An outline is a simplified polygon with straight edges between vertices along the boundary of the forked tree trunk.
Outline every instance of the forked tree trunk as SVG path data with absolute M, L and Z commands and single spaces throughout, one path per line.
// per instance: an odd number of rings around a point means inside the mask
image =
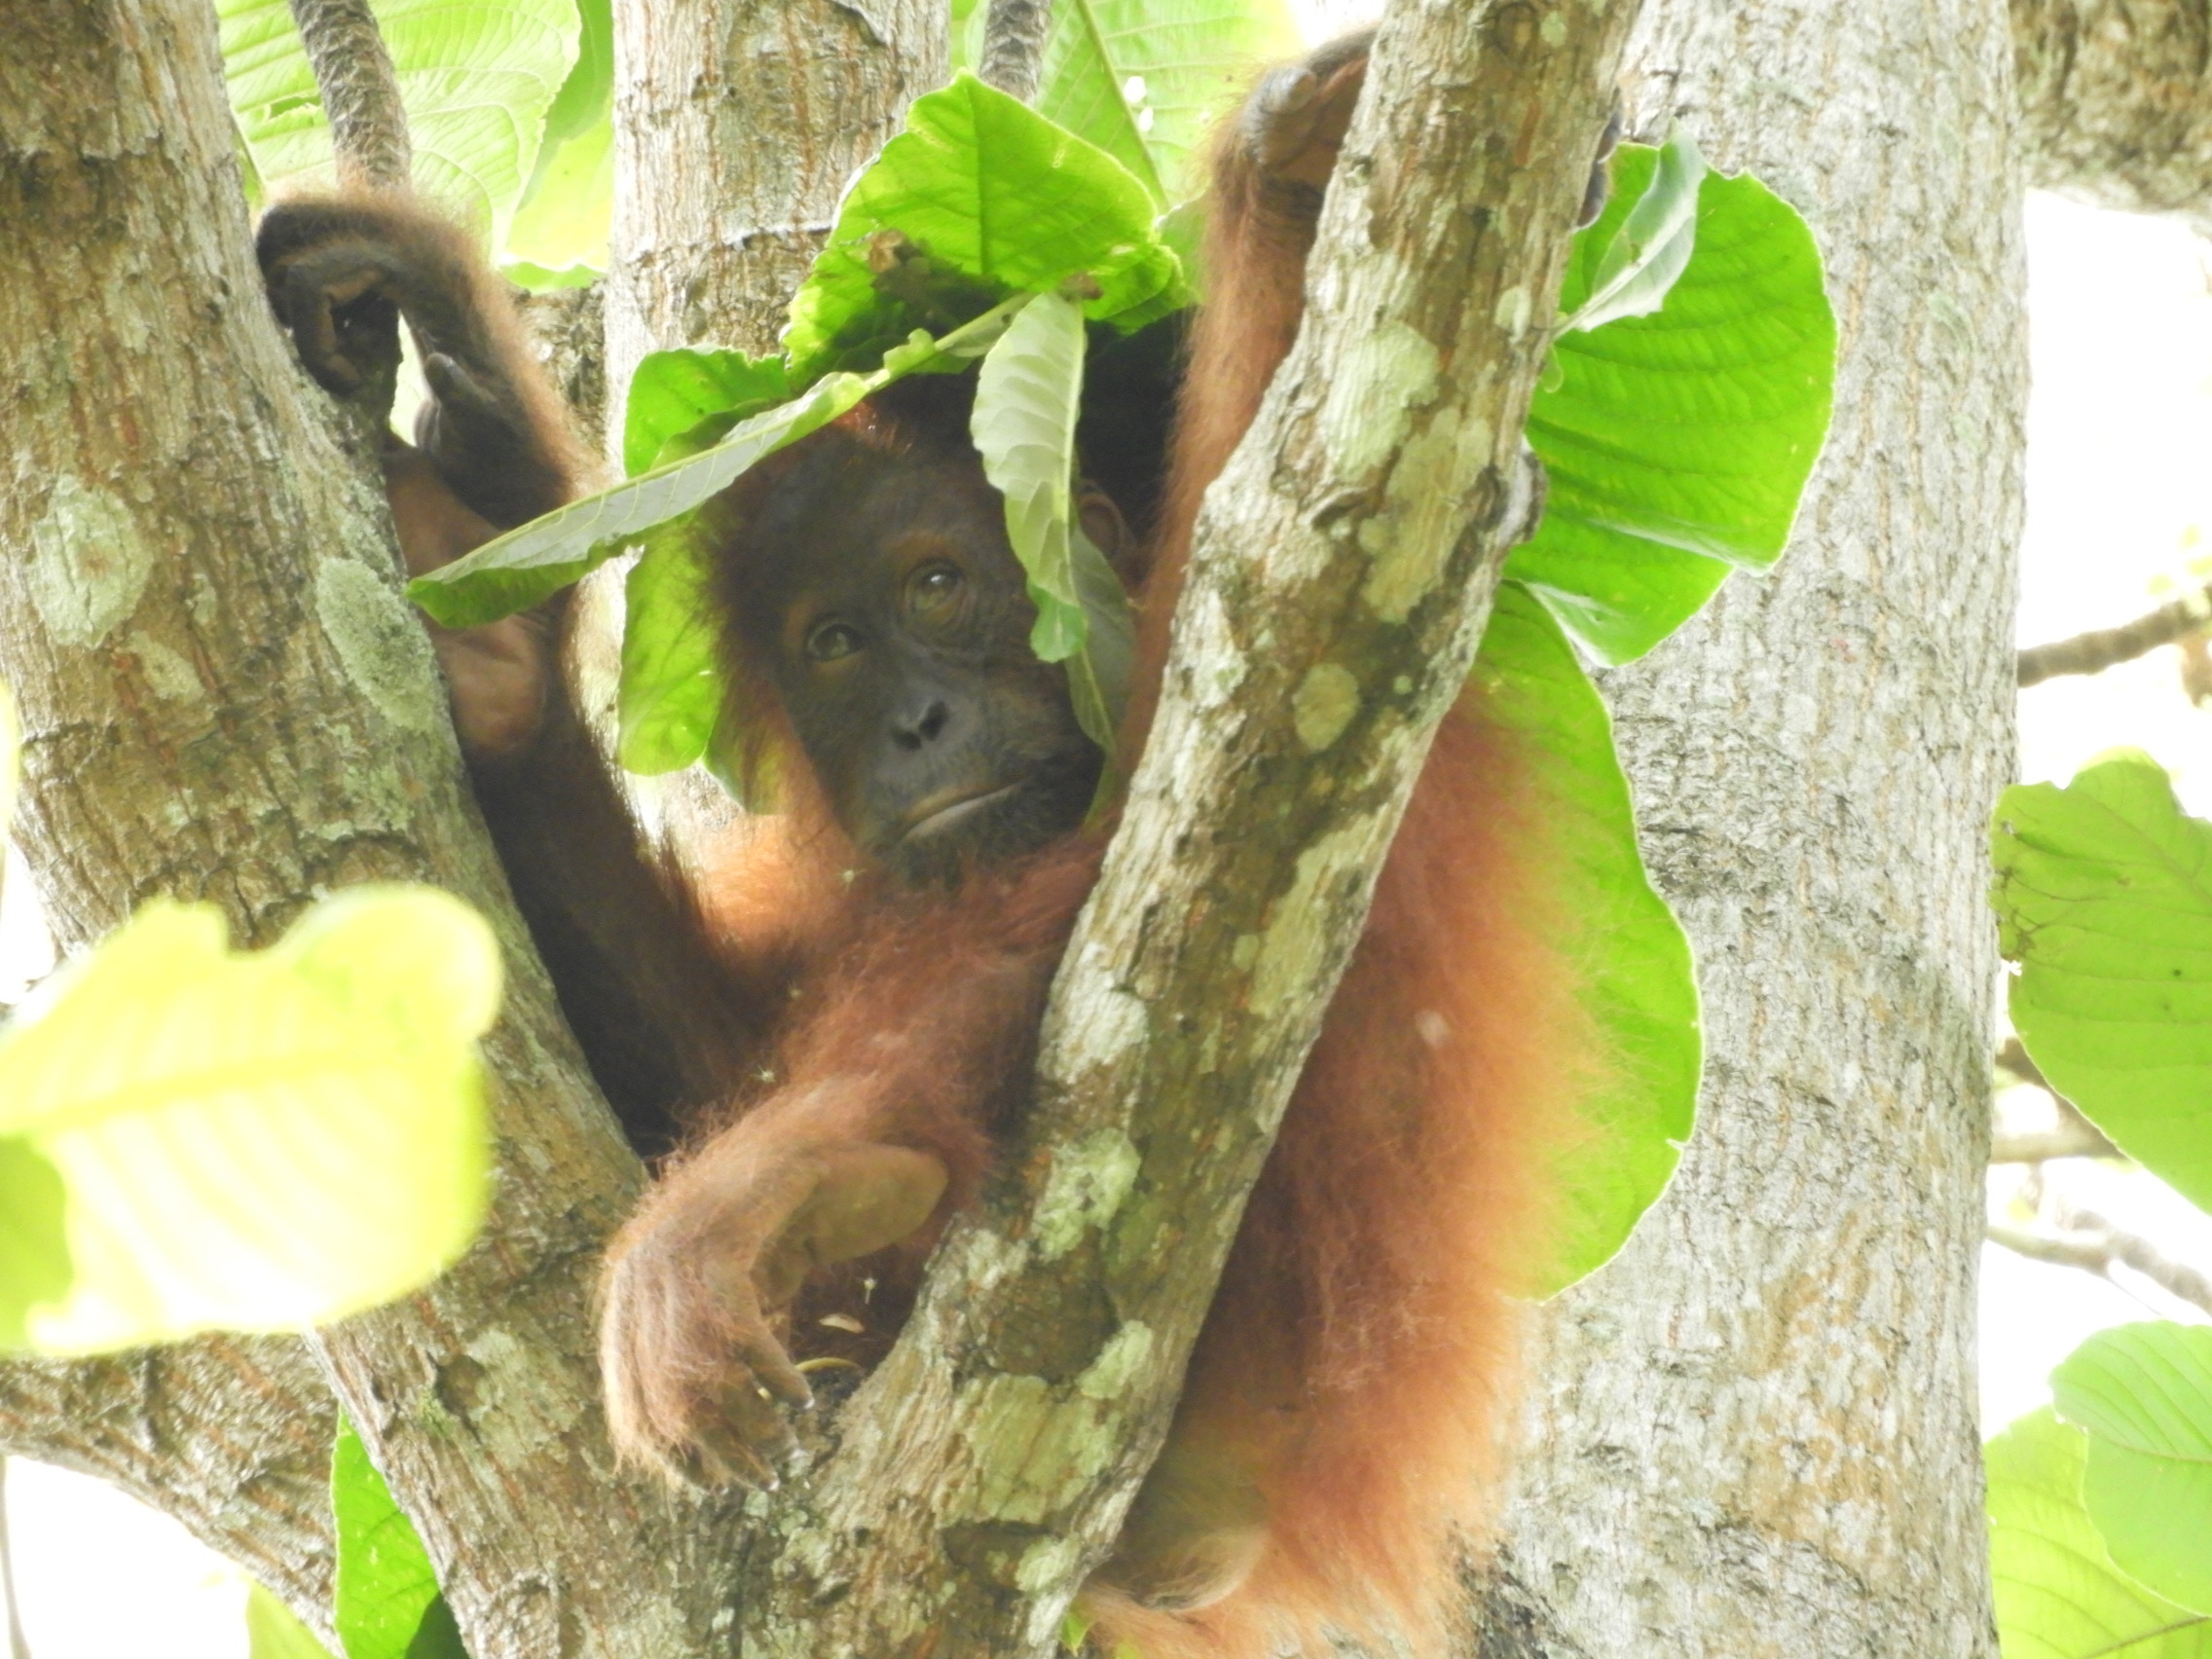
M 25 734 L 21 836 L 61 943 L 83 947 L 155 893 L 215 903 L 240 942 L 265 943 L 318 892 L 369 879 L 430 879 L 484 908 L 506 945 L 510 993 L 487 1051 L 502 1166 L 492 1234 L 456 1271 L 418 1298 L 317 1334 L 314 1354 L 428 1542 L 476 1659 L 571 1654 L 645 1659 L 711 1647 L 731 1534 L 707 1512 L 613 1475 L 599 1417 L 587 1304 L 598 1249 L 641 1178 L 565 1029 L 474 815 L 427 641 L 406 605 L 369 449 L 347 441 L 274 323 L 254 263 L 210 10 L 200 0 L 0 1 L 0 383 L 10 399 L 0 504 L 0 668 L 18 688 Z M 240 1441 L 234 1455 L 148 1447 L 142 1467 L 174 1456 L 183 1507 L 247 1561 L 263 1525 L 276 1528 L 279 1588 L 301 1595 L 319 1564 L 280 1539 L 303 1476 L 302 1439 L 328 1424 L 328 1396 L 281 1352 L 201 1427 Z M 219 1401 L 226 1344 L 180 1367 L 173 1355 L 85 1369 L 57 1401 L 72 1409 L 118 1371 L 167 1397 L 141 1407 L 148 1434 L 192 1397 Z M 81 1425 L 80 1467 L 104 1457 L 97 1422 Z M 5 1389 L 11 1411 L 32 1397 L 38 1378 L 24 1372 Z M 296 1426 L 271 1423 L 287 1390 Z M 277 1478 L 276 1492 L 256 1491 L 255 1466 Z
M 1652 129 L 1673 112 L 1722 166 L 1752 168 L 1812 220 L 1842 333 L 1835 424 L 1784 563 L 1771 578 L 1734 577 L 1715 606 L 1646 661 L 1606 679 L 1655 875 L 1689 929 L 1699 959 L 1709 1055 L 1702 1120 L 1676 1184 L 1619 1260 L 1555 1309 L 1510 1529 L 1510 1564 L 1556 1635 L 1485 1652 L 1621 1659 L 1966 1659 L 1995 1653 L 1986 1585 L 1973 1370 L 1975 1267 L 1981 1232 L 1996 957 L 1984 839 L 1987 815 L 2012 772 L 2012 614 L 2025 385 L 2019 190 L 2007 16 L 1998 0 L 1654 0 L 1630 59 L 1638 118 Z

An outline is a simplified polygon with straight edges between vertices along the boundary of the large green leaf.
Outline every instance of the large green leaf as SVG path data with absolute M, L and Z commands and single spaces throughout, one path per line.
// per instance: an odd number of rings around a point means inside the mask
M 337 1543 L 333 1620 L 349 1659 L 467 1659 L 427 1554 L 412 1523 L 396 1503 L 350 1419 L 341 1415 L 332 1466 L 332 1495 Z
M 580 285 L 607 268 L 612 204 L 612 57 L 611 0 L 577 0 L 580 30 L 575 63 L 548 110 L 534 168 L 506 234 L 501 269 L 526 286 Z
M 793 303 L 784 342 L 794 385 L 833 367 L 860 367 L 917 325 L 938 329 L 1012 292 L 1050 292 L 1079 274 L 1096 285 L 1087 315 L 1132 329 L 1187 302 L 1179 262 L 1154 232 L 1152 199 L 1120 162 L 965 72 L 950 86 L 915 100 L 903 129 L 855 181 L 840 206 L 835 228 Z M 886 239 L 895 237 L 921 257 L 900 260 Z M 945 316 L 928 315 L 930 305 L 957 308 Z
M 2009 1006 L 2014 1028 L 2053 1087 L 2080 1106 L 2118 1145 L 2202 1207 L 2212 1208 L 2212 824 L 2183 816 L 2164 773 L 2146 756 L 2128 751 L 2100 758 L 2062 789 L 2046 784 L 2011 787 L 1999 800 L 1991 836 L 2003 953 L 2021 967 L 2009 985 Z
M 259 1582 L 249 1584 L 244 1611 L 247 1640 L 247 1659 L 332 1659 L 325 1647 L 298 1617 Z
M 718 651 L 719 630 L 711 598 L 711 571 L 692 518 L 685 518 L 647 532 L 639 560 L 626 577 L 624 625 L 620 660 L 618 758 L 623 768 L 643 776 L 681 770 L 707 756 L 723 706 L 723 687 Z
M 1589 651 L 1603 661 L 1621 662 L 1645 652 L 1703 606 L 1732 566 L 1765 569 L 1780 554 L 1826 430 L 1832 396 L 1835 333 L 1817 250 L 1803 220 L 1754 179 L 1707 174 L 1700 189 L 1694 250 L 1656 314 L 1621 317 L 1592 331 L 1567 333 L 1556 341 L 1557 379 L 1533 399 L 1527 433 L 1550 479 L 1545 514 L 1536 535 L 1512 554 L 1506 571 L 1527 583 Z M 1560 301 L 1570 316 L 1581 307 L 1654 172 L 1656 152 L 1626 145 L 1614 160 L 1614 197 L 1601 220 L 1578 238 Z
M 1648 315 L 1659 311 L 1695 251 L 1699 197 L 1708 168 L 1693 140 L 1681 134 L 1661 148 L 1651 179 L 1602 253 L 1580 304 L 1562 326 L 1567 332 L 1588 332 L 1624 317 Z
M 920 334 L 889 352 L 873 374 L 833 373 L 816 382 L 799 397 L 736 424 L 713 448 L 661 462 L 643 474 L 556 510 L 486 543 L 462 559 L 413 580 L 408 594 L 445 626 L 476 626 L 530 608 L 585 575 L 645 531 L 698 507 L 766 457 L 830 423 L 869 394 L 912 373 L 964 362 L 987 350 L 1030 296 L 1020 295 L 935 342 Z
M 1613 752 L 1609 717 L 1555 619 L 1526 591 L 1510 581 L 1500 587 L 1472 679 L 1490 718 L 1525 739 L 1543 811 L 1545 853 L 1562 871 L 1563 919 L 1582 967 L 1585 1004 L 1610 1066 L 1585 1109 L 1586 1130 L 1561 1157 L 1558 1173 L 1564 1198 L 1550 1260 L 1542 1265 L 1530 1293 L 1548 1296 L 1609 1260 L 1667 1184 L 1693 1125 L 1702 1056 L 1698 999 L 1687 940 L 1649 883 L 1640 855 L 1628 788 Z
M 374 10 L 395 69 L 413 141 L 415 185 L 428 197 L 447 203 L 500 244 L 537 155 L 547 114 L 577 59 L 580 29 L 577 0 L 501 0 L 496 5 L 438 0 L 376 0 Z M 332 142 L 318 93 L 285 0 L 216 0 L 231 103 L 257 170 L 267 185 L 329 181 Z
M 501 975 L 488 927 L 461 902 L 428 888 L 359 887 L 316 905 L 270 951 L 231 955 L 217 910 L 155 901 L 92 953 L 44 983 L 0 1039 L 0 1146 L 27 1148 L 58 1176 L 65 1196 L 68 1287 L 30 1311 L 28 1337 L 47 1351 L 85 1352 L 177 1337 L 211 1327 L 268 1331 L 320 1324 L 407 1292 L 444 1269 L 473 1238 L 488 1200 L 489 1150 L 475 1040 L 497 1014 Z M 48 1177 L 18 1155 L 0 1165 L 0 1212 L 12 1218 L 0 1251 L 19 1253 L 24 1197 Z
M 2083 1493 L 2088 1512 L 2115 1563 L 2148 1588 L 2199 1613 L 2212 1614 L 2212 1327 L 2149 1321 L 2100 1332 L 2086 1340 L 2051 1375 L 2057 1411 L 2090 1437 Z
M 1053 8 L 1037 95 L 1038 110 L 1114 157 L 1143 183 L 1160 211 L 1198 192 L 1190 157 L 1211 127 L 1252 80 L 1254 65 L 1296 53 L 1299 41 L 1297 26 L 1282 0 L 1060 0 Z
M 672 440 L 695 430 L 705 420 L 727 416 L 731 424 L 787 398 L 792 391 L 782 357 L 756 358 L 738 350 L 681 349 L 647 353 L 634 370 L 625 406 L 623 460 L 628 476 L 644 473 L 664 459 L 663 448 Z
M 34 1309 L 62 1300 L 73 1279 L 66 1222 L 66 1196 L 58 1170 L 26 1137 L 0 1134 L 0 1350 L 25 1347 L 30 1342 L 29 1320 Z
M 1027 576 L 1027 590 L 1038 611 L 1030 642 L 1041 661 L 1066 663 L 1075 712 L 1083 729 L 1110 754 L 1126 701 L 1134 640 L 1133 615 L 1118 574 L 1072 519 L 1076 431 L 1080 411 L 1086 343 L 1085 321 L 1079 305 L 1058 295 L 1047 293 L 1024 309 L 981 363 L 970 427 L 988 481 L 1002 493 L 1011 543 Z
M 1984 1448 L 1992 1576 L 1997 1621 L 2005 1659 L 2212 1659 L 2212 1622 L 2149 1592 L 2115 1567 L 2083 1506 L 2081 1493 L 2088 1451 L 2085 1437 L 2044 1409 L 2018 1420 Z

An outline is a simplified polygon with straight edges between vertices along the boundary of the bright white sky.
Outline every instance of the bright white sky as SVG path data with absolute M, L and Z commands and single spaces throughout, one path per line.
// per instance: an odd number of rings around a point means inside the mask
M 2157 602 L 2159 581 L 2187 581 L 2191 560 L 2212 554 L 2212 248 L 2175 225 L 2088 209 L 2039 196 L 2028 211 L 2035 387 L 2030 409 L 2029 503 L 2019 638 L 2025 645 L 2126 621 Z M 95 1481 L 18 1461 L 10 1465 L 8 1502 L 23 1618 L 34 1659 L 244 1659 L 241 1577 L 176 1527 Z M 2058 681 L 2022 694 L 2022 777 L 2062 781 L 2098 751 L 2124 743 L 2147 749 L 2174 774 L 2192 810 L 2212 815 L 2212 710 L 2194 710 L 2179 690 L 2174 651 L 2167 650 L 2092 680 Z M 2048 1397 L 2044 1376 L 2084 1336 L 2103 1326 L 2149 1317 L 2200 1317 L 2146 1284 L 2123 1290 L 2075 1271 L 2031 1265 L 1991 1246 L 1985 1251 L 1981 1336 L 1983 1422 L 1992 1431 Z M 2176 1255 L 2212 1268 L 2212 1223 L 2150 1178 L 2085 1165 L 2062 1165 L 2068 1192 L 2083 1204 L 2125 1220 Z M 19 904 L 0 920 L 0 998 L 45 970 L 44 950 Z M 1319 0 L 1305 11 L 1342 17 L 1347 9 Z M 1992 1191 L 2009 1194 L 2013 1178 L 1997 1174 Z

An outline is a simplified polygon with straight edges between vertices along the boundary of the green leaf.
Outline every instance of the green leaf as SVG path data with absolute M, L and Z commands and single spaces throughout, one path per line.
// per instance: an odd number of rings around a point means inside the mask
M 988 6 L 983 0 L 949 0 L 949 68 L 953 71 L 979 72 Z
M 1549 476 L 1547 506 L 1536 536 L 1514 552 L 1507 564 L 1599 661 L 1620 663 L 1647 651 L 1701 607 L 1734 565 L 1764 570 L 1781 552 L 1825 432 L 1832 399 L 1835 331 L 1813 238 L 1798 215 L 1754 179 L 1707 173 L 1700 188 L 1695 249 L 1656 314 L 1625 317 L 1555 341 L 1556 385 L 1538 390 L 1527 432 Z M 1614 239 L 1642 199 L 1658 159 L 1647 147 L 1624 146 L 1614 159 L 1614 199 L 1599 221 L 1579 236 L 1560 302 L 1569 316 L 1589 298 Z
M 414 148 L 414 182 L 425 196 L 445 203 L 499 244 L 536 159 L 547 113 L 577 60 L 580 26 L 576 0 L 501 0 L 498 5 L 456 4 L 454 0 L 377 0 L 374 9 L 396 73 Z M 317 90 L 285 0 L 217 0 L 225 72 L 235 116 L 256 167 L 268 186 L 331 180 L 331 143 Z
M 501 269 L 511 275 L 534 268 L 542 276 L 525 286 L 579 286 L 607 268 L 612 203 L 612 57 L 611 0 L 577 0 L 580 30 L 575 63 L 548 110 L 535 166 L 507 232 Z
M 219 911 L 154 901 L 92 953 L 46 981 L 0 1039 L 0 1132 L 48 1161 L 63 1182 L 70 1280 L 65 1297 L 31 1313 L 30 1340 L 48 1351 L 76 1354 L 183 1336 L 203 1329 L 289 1330 L 326 1322 L 413 1290 L 451 1263 L 473 1238 L 488 1201 L 489 1151 L 475 1041 L 498 1013 L 500 977 L 497 947 L 485 923 L 457 900 L 428 888 L 360 887 L 315 905 L 275 948 L 249 956 L 228 953 Z M 39 1177 L 19 1164 L 8 1177 L 13 1198 Z
M 52 1162 L 23 1136 L 0 1135 L 0 1350 L 21 1349 L 29 1345 L 29 1318 L 36 1308 L 57 1304 L 66 1296 L 73 1278 L 66 1228 L 66 1194 L 59 1174 Z
M 643 776 L 683 769 L 707 755 L 724 701 L 709 568 L 694 520 L 687 518 L 648 532 L 640 558 L 627 576 L 620 666 L 618 758 L 623 768 Z
M 249 1584 L 244 1611 L 248 1659 L 332 1659 L 328 1652 L 311 1630 L 264 1586 L 257 1582 Z
M 1668 1183 L 1693 1125 L 1702 1056 L 1698 997 L 1686 937 L 1643 871 L 1628 788 L 1614 754 L 1609 717 L 1555 619 L 1517 583 L 1500 586 L 1471 681 L 1490 719 L 1523 739 L 1542 810 L 1547 856 L 1562 871 L 1563 922 L 1582 962 L 1585 1007 L 1612 1067 L 1584 1108 L 1584 1134 L 1560 1156 L 1558 1178 L 1563 1196 L 1552 1259 L 1539 1269 L 1529 1294 L 1549 1296 L 1608 1261 Z
M 1154 232 L 1151 197 L 1120 162 L 965 72 L 950 86 L 914 100 L 904 129 L 848 189 L 830 239 L 793 303 L 784 342 L 795 385 L 833 367 L 858 367 L 917 325 L 938 329 L 1012 292 L 1054 292 L 1070 276 L 1088 275 L 1098 288 L 1085 314 L 1128 331 L 1181 307 L 1188 299 L 1178 261 Z
M 633 477 L 649 469 L 662 458 L 663 445 L 714 416 L 732 415 L 731 424 L 788 397 L 792 391 L 781 357 L 753 357 L 741 351 L 682 349 L 646 353 L 632 376 L 626 406 L 623 450 L 624 472 Z
M 338 1542 L 333 1620 L 349 1659 L 467 1659 L 427 1554 L 412 1523 L 396 1503 L 350 1419 L 341 1415 L 333 1456 L 332 1496 Z
M 1054 7 L 1042 63 L 1037 109 L 1112 156 L 1145 185 L 1158 211 L 1198 194 L 1202 182 L 1193 176 L 1192 153 L 1251 82 L 1255 65 L 1295 54 L 1300 41 L 1296 23 L 1280 0 L 1060 0 Z
M 2008 1007 L 2016 1031 L 2053 1088 L 2077 1104 L 2119 1146 L 2203 1208 L 2212 1208 L 2212 824 L 2183 816 L 2164 773 L 2145 755 L 2122 751 L 2088 765 L 2063 790 L 2051 785 L 2014 786 L 2000 798 L 1991 836 L 2002 952 L 2021 968 L 2009 986 Z
M 1104 556 L 1072 522 L 1076 426 L 1080 412 L 1087 332 L 1080 306 L 1056 294 L 1045 294 L 1024 309 L 981 363 L 970 427 L 988 481 L 1003 494 L 1009 535 L 1038 612 L 1031 636 L 1032 648 L 1044 662 L 1066 662 L 1076 715 L 1085 731 L 1110 755 L 1126 701 L 1134 640 L 1133 616 L 1121 582 Z
M 1994 1606 L 2005 1659 L 2212 1659 L 2212 1622 L 2139 1586 L 2114 1566 L 2083 1504 L 2082 1489 L 2088 1449 L 2084 1436 L 2044 1409 L 2024 1417 L 1984 1447 Z
M 1700 188 L 1709 168 L 1692 139 L 1684 132 L 1663 146 L 1650 182 L 1606 247 L 1590 280 L 1590 292 L 1562 326 L 1563 331 L 1591 331 L 1618 318 L 1646 315 L 1658 311 L 1691 258 L 1695 247 Z
M 2115 1564 L 2153 1592 L 2200 1613 L 2212 1613 L 2212 1327 L 2147 1321 L 2101 1332 L 2087 1339 L 2051 1375 L 2058 1413 L 2089 1435 L 2083 1497 Z
M 408 594 L 438 622 L 453 627 L 480 625 L 535 606 L 588 573 L 642 533 L 700 506 L 761 460 L 830 423 L 871 393 L 912 373 L 964 362 L 985 351 L 1030 296 L 1019 295 L 938 341 L 919 334 L 887 354 L 880 369 L 866 376 L 840 372 L 824 378 L 795 399 L 738 423 L 710 450 L 662 462 L 634 478 L 568 505 L 492 540 L 461 560 L 412 580 Z

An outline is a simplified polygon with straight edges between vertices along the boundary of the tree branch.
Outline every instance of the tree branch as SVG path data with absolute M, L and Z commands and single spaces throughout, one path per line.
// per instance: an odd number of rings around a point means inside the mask
M 2011 0 L 2013 54 L 2020 123 L 2017 134 L 2029 183 L 2108 207 L 2181 214 L 2202 229 L 2212 229 L 2212 22 L 2202 0 Z
M 978 78 L 1026 102 L 1034 100 L 1040 83 L 1043 57 L 1051 17 L 1051 0 L 989 0 Z
M 331 127 L 339 180 L 346 185 L 403 190 L 410 188 L 412 152 L 406 117 L 393 64 L 367 0 L 288 0 Z
M 1280 1114 L 1363 920 L 1375 875 L 1435 726 L 1463 687 L 1505 547 L 1527 528 L 1533 495 L 1520 430 L 1544 355 L 1570 228 L 1635 6 L 1614 1 L 1551 10 L 1408 3 L 1390 11 L 1322 220 L 1301 336 L 1202 515 L 1161 707 L 1100 882 L 1078 925 L 1044 1032 L 1039 1101 L 1002 1189 L 946 1239 L 904 1338 L 849 1408 L 841 1447 L 809 1484 L 808 1512 L 766 1585 L 772 1614 L 749 1635 L 761 1655 L 1043 1654 L 1081 1577 L 1101 1557 L 1163 1434 L 1182 1368 Z M 1295 715 L 1321 682 L 1343 691 L 1326 733 Z
M 98 1360 L 73 1363 L 14 1360 L 0 1368 L 0 1449 L 101 1478 L 180 1521 L 196 1536 L 247 1569 L 323 1636 L 330 1637 L 333 1546 L 328 1481 L 334 1419 L 329 1390 L 313 1358 L 297 1339 L 213 1338 Z
M 315 1334 L 313 1351 L 428 1547 L 475 1659 L 639 1659 L 719 1649 L 735 1533 L 729 1511 L 676 1500 L 616 1476 L 598 1413 L 589 1293 L 604 1236 L 627 1208 L 643 1175 L 588 1078 L 475 816 L 426 639 L 405 604 L 370 441 L 339 433 L 329 399 L 305 377 L 265 304 L 236 171 L 212 13 L 197 0 L 0 1 L 0 382 L 14 389 L 0 479 L 0 663 L 22 701 L 25 791 L 19 832 L 60 941 L 83 946 L 154 893 L 215 902 L 242 942 L 267 942 L 319 891 L 370 879 L 427 880 L 464 896 L 492 920 L 511 970 L 503 1016 L 485 1046 L 500 1173 L 490 1233 L 460 1266 L 417 1298 Z
M 1994 1138 L 1988 1161 L 1992 1163 L 2036 1162 L 2066 1157 L 2121 1158 L 2125 1156 L 2072 1101 L 2053 1088 L 2016 1036 L 2005 1040 L 1995 1057 L 1995 1067 L 2023 1083 L 2043 1089 L 2050 1097 L 2060 1121 L 2052 1131 L 2014 1135 L 1999 1134 Z
M 2071 1267 L 2109 1278 L 2114 1265 L 2125 1265 L 2173 1295 L 2212 1314 L 2212 1279 L 2192 1266 L 2169 1257 L 2144 1237 L 2115 1228 L 2101 1216 L 2083 1209 L 2069 1211 L 2066 1231 L 2051 1233 L 1990 1222 L 1986 1233 L 1990 1240 L 2030 1260 Z
M 2093 675 L 2202 630 L 2212 619 L 2212 586 L 2169 603 L 2130 622 L 2115 628 L 2086 632 L 2067 639 L 2022 649 L 2018 654 L 2017 681 L 2023 688 L 2062 675 Z

